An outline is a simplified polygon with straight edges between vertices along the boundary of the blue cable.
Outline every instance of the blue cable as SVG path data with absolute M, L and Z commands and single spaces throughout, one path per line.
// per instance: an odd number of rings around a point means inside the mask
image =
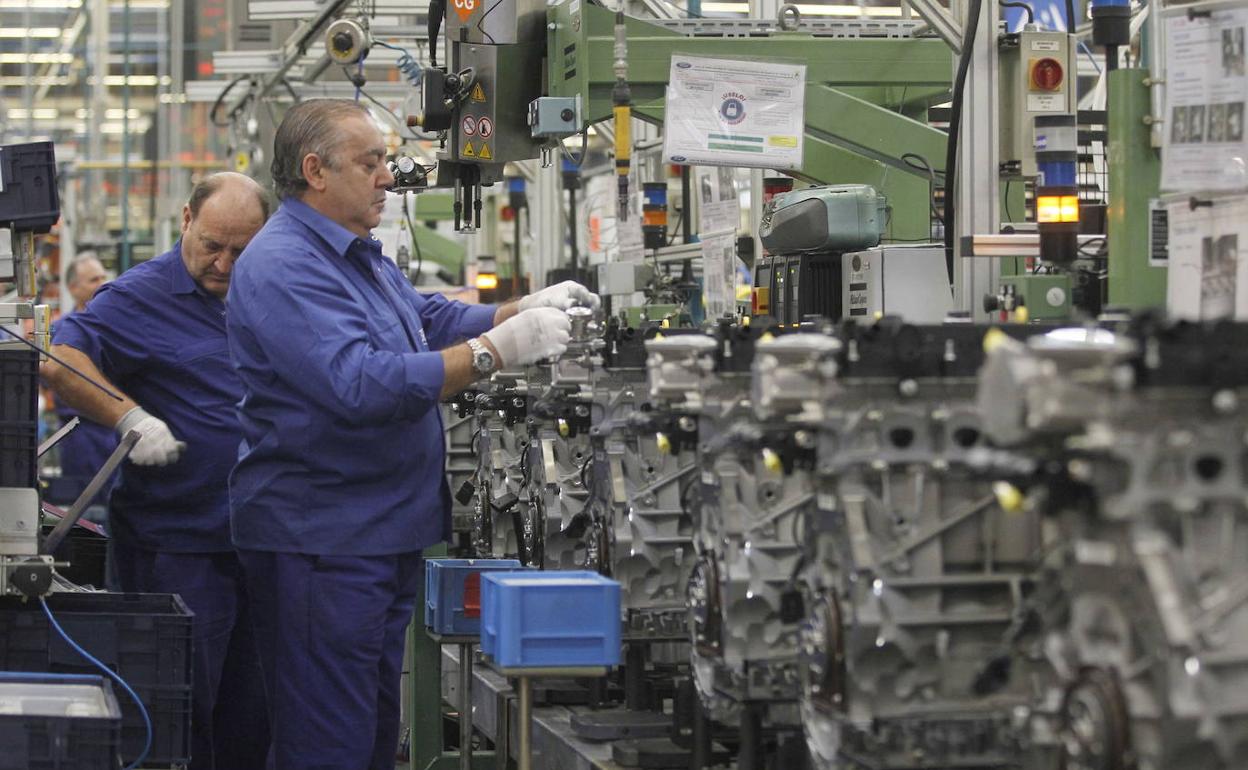
M 1099 75 L 1102 74 L 1102 70 L 1091 51 L 1082 40 L 1077 40 L 1078 44 L 1091 62 Z
M 76 643 L 63 629 L 54 617 L 45 599 L 40 597 L 40 603 L 52 627 L 69 646 L 120 685 L 133 700 L 137 704 L 145 724 L 146 734 L 145 745 L 140 755 L 131 764 L 126 766 L 125 770 L 134 770 L 140 766 L 150 752 L 153 736 L 153 729 L 149 714 L 141 699 L 124 679 Z

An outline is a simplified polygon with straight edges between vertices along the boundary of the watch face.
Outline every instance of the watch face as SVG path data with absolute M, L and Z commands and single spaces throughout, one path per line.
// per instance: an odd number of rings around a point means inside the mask
M 491 372 L 494 368 L 494 357 L 490 351 L 483 349 L 474 354 L 474 366 L 479 372 L 484 373 Z

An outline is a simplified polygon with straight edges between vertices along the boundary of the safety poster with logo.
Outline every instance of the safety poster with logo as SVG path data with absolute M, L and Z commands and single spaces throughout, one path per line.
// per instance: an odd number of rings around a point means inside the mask
M 806 65 L 698 57 L 673 53 L 666 102 L 664 133 L 664 157 L 670 163 L 732 166 L 784 170 L 800 169 L 802 162 Z

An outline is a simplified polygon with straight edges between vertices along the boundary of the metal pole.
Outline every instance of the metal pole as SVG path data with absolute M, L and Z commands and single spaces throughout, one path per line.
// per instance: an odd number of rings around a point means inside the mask
M 131 267 L 131 242 L 129 216 L 130 172 L 130 137 L 129 124 L 131 60 L 130 52 L 131 36 L 131 0 L 125 0 L 123 6 L 123 72 L 122 93 L 123 97 L 122 138 L 121 220 L 122 230 L 122 247 L 118 269 L 118 273 L 123 273 Z
M 737 770 L 762 770 L 761 758 L 762 754 L 761 718 L 757 706 L 753 704 L 745 704 L 742 711 L 740 729 L 740 743 Z
M 980 301 L 983 295 L 996 289 L 1000 273 L 1000 260 L 996 258 L 961 259 L 961 237 L 979 233 L 996 233 L 1000 227 L 999 207 L 999 110 L 997 32 L 999 8 L 997 0 L 982 0 L 979 24 L 965 87 L 957 166 L 957 191 L 946 191 L 946 195 L 956 195 L 956 221 L 954 234 L 955 270 L 954 290 L 955 306 L 972 312 L 975 320 L 990 320 Z
M 631 711 L 642 711 L 646 709 L 644 691 L 645 647 L 639 643 L 633 642 L 626 647 L 625 676 L 625 708 Z
M 22 15 L 23 25 L 28 31 L 23 40 L 24 63 L 22 68 L 24 81 L 22 92 L 25 111 L 25 141 L 31 142 L 34 131 L 33 124 L 34 92 L 35 88 L 33 66 L 31 60 L 33 53 L 33 42 L 30 32 L 33 23 L 32 18 L 31 0 L 26 0 Z
M 471 693 L 473 673 L 473 645 L 469 643 L 459 644 L 459 678 L 460 700 L 459 749 L 460 753 L 459 764 L 460 770 L 472 770 L 472 756 L 473 710 Z
M 521 676 L 518 680 L 517 687 L 519 699 L 518 716 L 518 770 L 532 770 L 532 726 L 531 722 L 532 701 L 531 682 L 528 676 Z

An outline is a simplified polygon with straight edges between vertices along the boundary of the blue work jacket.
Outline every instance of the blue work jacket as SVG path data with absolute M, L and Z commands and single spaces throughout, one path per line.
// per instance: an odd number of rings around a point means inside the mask
M 104 464 L 118 443 L 118 437 L 113 429 L 90 420 L 58 398 L 56 412 L 62 426 L 66 424 L 75 417 L 80 417 L 78 426 L 58 442 L 57 449 L 60 460 L 61 476 L 49 484 L 47 497 L 51 502 L 62 505 L 68 505 L 75 501 L 95 474 Z M 91 504 L 106 504 L 112 487 L 118 481 L 119 473 L 114 473 L 109 482 L 93 500 Z M 53 325 L 53 338 L 61 322 L 73 315 L 67 313 Z
M 167 466 L 139 466 L 126 461 L 110 501 L 111 534 L 124 544 L 149 550 L 179 552 L 220 552 L 229 550 L 227 477 L 237 455 L 240 433 L 234 408 L 243 391 L 228 359 L 224 303 L 198 285 L 183 265 L 180 242 L 170 251 L 132 269 L 100 288 L 86 309 L 60 320 L 53 342 L 74 347 L 88 356 L 105 376 L 151 414 L 165 421 L 175 437 L 188 445 L 178 462 Z
M 402 553 L 424 548 L 448 537 L 450 508 L 445 475 L 444 438 L 438 404 L 445 373 L 439 350 L 492 328 L 495 307 L 467 305 L 416 292 L 374 238 L 365 241 L 297 199 L 286 199 L 241 255 L 235 267 L 228 298 L 230 351 L 245 392 L 238 408 L 244 439 L 229 483 L 233 540 L 239 548 L 267 551 L 367 556 Z

